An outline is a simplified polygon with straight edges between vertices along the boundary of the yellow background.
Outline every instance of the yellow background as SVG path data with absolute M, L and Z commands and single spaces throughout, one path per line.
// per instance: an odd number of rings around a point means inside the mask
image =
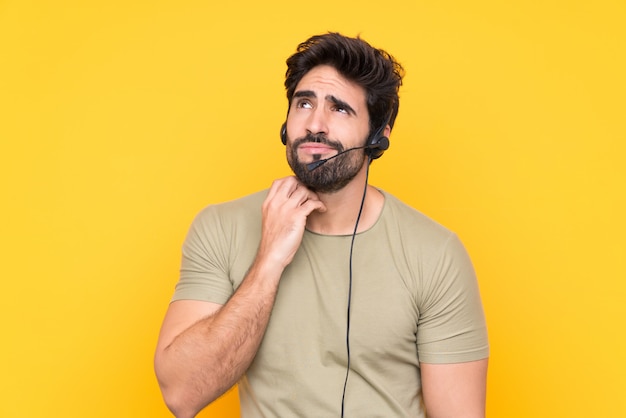
M 0 417 L 168 417 L 152 371 L 152 356 L 160 323 L 177 278 L 180 246 L 192 218 L 202 207 L 268 187 L 273 179 L 289 174 L 278 132 L 287 108 L 283 90 L 284 60 L 308 35 L 334 30 L 363 38 L 393 53 L 407 68 L 399 119 L 391 138 L 392 147 L 373 167 L 371 181 L 459 233 L 475 262 L 488 320 L 492 350 L 488 388 L 488 417 L 626 417 L 626 256 L 625 189 L 626 7 L 623 1 L 393 1 L 389 2 L 187 1 L 6 1 L 0 1 L 0 271 L 3 299 L 0 305 Z M 200 415 L 204 417 L 237 416 L 237 398 L 233 391 Z

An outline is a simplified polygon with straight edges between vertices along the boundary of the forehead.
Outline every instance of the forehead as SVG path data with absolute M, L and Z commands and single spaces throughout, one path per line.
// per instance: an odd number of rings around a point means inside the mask
M 327 65 L 321 65 L 315 67 L 305 74 L 296 86 L 295 93 L 302 91 L 311 91 L 315 93 L 317 97 L 324 97 L 328 95 L 334 96 L 348 103 L 354 107 L 361 109 L 365 107 L 365 98 L 366 96 L 364 88 L 341 75 L 334 67 Z

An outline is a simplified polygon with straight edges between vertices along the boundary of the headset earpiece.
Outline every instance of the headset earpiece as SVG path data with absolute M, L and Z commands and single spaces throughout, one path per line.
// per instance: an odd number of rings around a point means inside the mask
M 283 145 L 286 145 L 287 141 L 286 126 L 286 121 L 282 126 L 280 131 L 280 135 L 281 141 Z
M 383 154 L 385 150 L 389 149 L 390 143 L 389 138 L 383 135 L 383 133 L 389 124 L 390 116 L 388 116 L 385 121 L 368 140 L 365 147 L 365 152 L 368 157 L 372 160 L 380 158 Z
M 390 144 L 389 139 L 384 136 L 377 136 L 372 139 L 367 145 L 365 150 L 366 154 L 373 160 L 379 158 L 383 155 L 384 151 L 388 149 Z

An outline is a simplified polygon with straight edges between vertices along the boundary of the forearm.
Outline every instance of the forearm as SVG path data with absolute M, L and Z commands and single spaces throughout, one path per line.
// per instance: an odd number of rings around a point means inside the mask
M 216 312 L 209 316 L 200 320 L 180 334 L 159 353 L 157 360 L 157 374 L 166 402 L 177 417 L 193 417 L 204 407 L 220 396 L 237 382 L 252 362 L 264 334 L 274 302 L 281 271 L 263 267 L 264 263 L 255 263 L 238 289 L 228 302 Z

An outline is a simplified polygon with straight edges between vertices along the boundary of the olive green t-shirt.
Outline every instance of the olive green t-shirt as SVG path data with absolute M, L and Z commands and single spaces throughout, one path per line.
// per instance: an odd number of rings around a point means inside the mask
M 419 363 L 457 363 L 487 358 L 489 351 L 486 327 L 478 286 L 470 259 L 456 235 L 384 191 L 385 202 L 378 220 L 371 228 L 356 235 L 353 252 L 350 332 L 350 369 L 345 398 L 345 417 L 424 417 Z M 328 236 L 306 231 L 293 261 L 284 271 L 267 330 L 255 359 L 239 384 L 242 417 L 336 417 L 340 415 L 343 388 L 348 358 L 346 348 L 350 245 L 352 236 Z M 234 201 L 206 207 L 194 220 L 184 244 L 180 279 L 172 300 L 188 299 L 225 304 L 243 279 L 255 256 L 261 234 L 261 206 L 267 190 Z

